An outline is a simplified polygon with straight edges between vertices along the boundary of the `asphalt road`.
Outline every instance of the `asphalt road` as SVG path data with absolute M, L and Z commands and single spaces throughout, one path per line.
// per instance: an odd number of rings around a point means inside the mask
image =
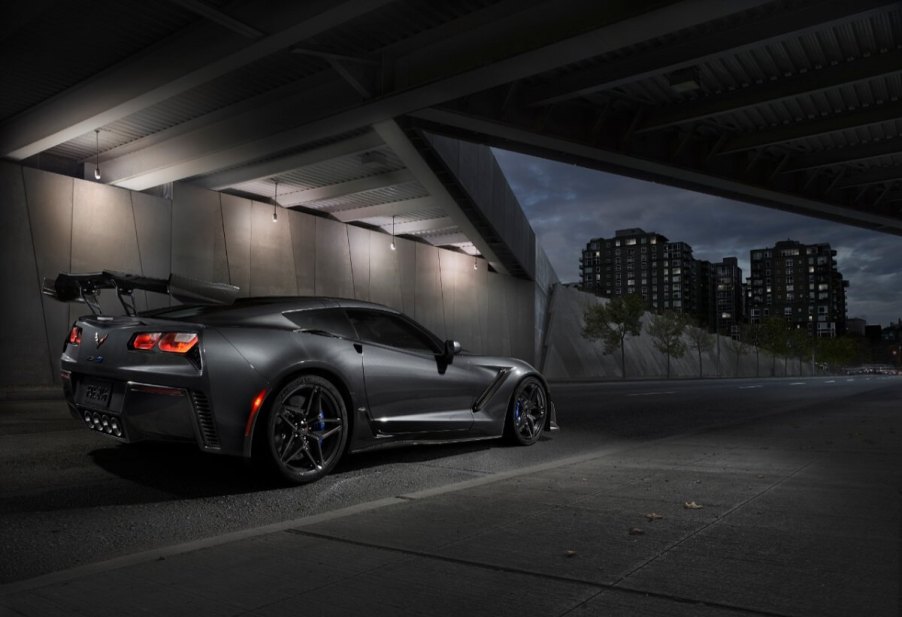
M 509 447 L 495 442 L 392 450 L 349 457 L 328 477 L 312 485 L 288 488 L 269 483 L 241 460 L 204 454 L 189 446 L 149 444 L 121 446 L 87 430 L 69 416 L 62 401 L 0 401 L 0 584 L 145 550 L 328 511 L 378 499 L 571 457 L 614 445 L 639 444 L 716 425 L 738 424 L 770 414 L 781 420 L 830 406 L 855 406 L 857 398 L 886 387 L 902 393 L 902 379 L 869 377 L 839 378 L 631 382 L 595 384 L 555 384 L 552 392 L 562 430 L 530 448 Z

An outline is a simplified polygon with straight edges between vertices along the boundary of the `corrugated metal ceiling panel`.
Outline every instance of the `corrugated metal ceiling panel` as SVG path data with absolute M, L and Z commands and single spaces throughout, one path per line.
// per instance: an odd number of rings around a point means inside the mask
M 327 200 L 304 203 L 303 207 L 326 211 L 370 206 L 427 196 L 428 192 L 417 182 L 406 183 L 388 186 Z
M 363 155 L 357 154 L 329 160 L 313 165 L 296 169 L 288 173 L 280 174 L 279 178 L 290 184 L 308 189 L 332 185 L 403 169 L 404 165 L 395 153 L 386 147 L 374 149 L 368 152 L 378 152 L 381 158 L 378 162 L 368 164 L 363 162 Z
M 33 18 L 2 42 L 3 69 L 0 73 L 0 119 L 5 119 L 27 109 L 79 83 L 148 47 L 199 19 L 196 15 L 179 8 L 175 2 L 126 2 L 119 0 L 94 0 L 90 2 L 57 2 Z M 67 49 L 66 53 L 57 53 L 58 49 Z

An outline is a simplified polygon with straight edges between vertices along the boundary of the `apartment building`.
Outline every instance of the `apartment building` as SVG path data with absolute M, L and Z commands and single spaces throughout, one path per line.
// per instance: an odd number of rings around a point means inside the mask
M 778 316 L 799 327 L 806 328 L 810 335 L 833 337 L 846 332 L 846 291 L 848 284 L 837 269 L 836 252 L 827 243 L 807 245 L 790 240 L 775 243 L 774 247 L 753 249 L 750 254 L 751 275 L 748 282 L 749 321 L 756 322 L 771 316 Z
M 689 314 L 696 320 L 707 325 L 710 321 L 711 294 L 709 290 L 712 273 L 710 263 L 694 260 L 691 246 L 683 242 L 671 242 L 663 235 L 638 228 L 616 230 L 614 238 L 596 238 L 589 241 L 580 259 L 581 289 L 607 298 L 634 293 L 642 296 L 650 310 L 666 309 Z

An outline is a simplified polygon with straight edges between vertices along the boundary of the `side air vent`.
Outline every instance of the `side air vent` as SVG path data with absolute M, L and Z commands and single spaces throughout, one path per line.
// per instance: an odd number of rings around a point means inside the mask
M 191 397 L 201 434 L 203 444 L 206 449 L 218 450 L 221 446 L 220 441 L 211 409 L 207 398 L 204 393 L 197 391 L 191 391 Z

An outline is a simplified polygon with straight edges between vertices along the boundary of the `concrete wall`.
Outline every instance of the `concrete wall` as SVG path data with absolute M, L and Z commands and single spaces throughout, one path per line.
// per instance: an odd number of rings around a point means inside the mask
M 605 354 L 603 343 L 590 341 L 582 337 L 583 316 L 587 307 L 594 303 L 604 303 L 608 301 L 574 288 L 557 285 L 552 292 L 548 317 L 548 330 L 539 363 L 546 377 L 552 381 L 621 379 L 620 353 Z M 747 346 L 744 353 L 737 354 L 731 341 L 724 337 L 716 337 L 714 349 L 702 353 L 702 377 L 752 377 L 806 375 L 812 374 L 809 362 L 801 365 L 798 359 L 775 358 L 767 352 Z M 627 337 L 625 344 L 626 370 L 628 379 L 646 379 L 666 377 L 666 357 L 654 348 L 652 337 L 644 332 L 652 316 L 647 312 L 643 318 L 643 334 L 637 337 Z M 671 358 L 671 378 L 699 378 L 699 364 L 697 351 L 690 347 L 685 356 L 679 359 Z
M 534 232 L 515 195 L 509 185 L 489 146 L 425 132 L 426 139 L 438 155 L 445 167 L 477 208 L 485 222 L 529 278 L 536 278 L 536 267 L 541 258 L 537 256 L 537 246 Z
M 41 280 L 59 273 L 110 269 L 166 278 L 170 272 L 238 285 L 242 295 L 327 295 L 356 298 L 386 304 L 409 314 L 443 338 L 456 338 L 470 351 L 535 359 L 535 283 L 474 268 L 469 256 L 398 238 L 393 252 L 387 235 L 298 212 L 280 210 L 278 223 L 271 222 L 272 206 L 183 184 L 176 184 L 171 200 L 0 162 L 0 273 L 5 291 L 0 332 L 0 388 L 54 384 L 57 379 L 57 361 L 64 336 L 76 315 L 87 312 L 83 305 L 65 305 L 40 295 Z M 169 304 L 168 298 L 143 294 L 137 298 L 138 309 Z M 103 298 L 104 306 L 117 311 L 118 303 L 113 296 Z
M 539 359 L 541 343 L 544 338 L 549 291 L 559 280 L 546 254 L 537 243 L 534 231 L 506 179 L 491 150 L 488 146 L 425 132 L 424 137 L 437 154 L 446 173 L 453 177 L 465 196 L 465 203 L 473 206 L 483 222 L 480 227 L 488 226 L 492 236 L 498 239 L 494 246 L 502 246 L 510 259 L 514 260 L 524 275 L 535 281 L 534 291 L 535 357 Z

